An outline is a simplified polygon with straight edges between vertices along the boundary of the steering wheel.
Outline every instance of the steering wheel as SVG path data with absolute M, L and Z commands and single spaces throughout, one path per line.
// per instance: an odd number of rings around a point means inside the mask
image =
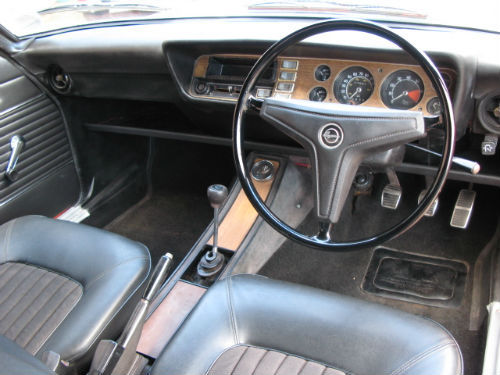
M 444 82 L 438 70 L 426 54 L 420 51 L 402 37 L 385 27 L 371 22 L 359 20 L 331 20 L 310 25 L 294 32 L 271 46 L 259 59 L 249 73 L 242 87 L 233 118 L 233 151 L 238 177 L 244 191 L 257 212 L 275 229 L 287 237 L 304 245 L 325 250 L 342 251 L 377 245 L 392 239 L 403 233 L 418 222 L 439 194 L 444 184 L 452 162 L 455 140 L 455 129 L 451 102 Z M 416 60 L 427 74 L 437 93 L 442 105 L 442 120 L 445 132 L 443 152 L 436 175 L 425 196 L 411 213 L 397 224 L 383 232 L 361 240 L 337 242 L 330 238 L 330 230 L 339 218 L 357 170 L 364 158 L 419 139 L 426 136 L 426 122 L 430 120 L 419 111 L 407 111 L 288 99 L 268 98 L 262 100 L 254 97 L 252 93 L 258 78 L 271 63 L 287 48 L 313 35 L 337 30 L 359 31 L 376 35 L 394 43 Z M 266 206 L 253 185 L 245 159 L 244 146 L 245 133 L 244 128 L 246 111 L 257 111 L 264 120 L 297 141 L 308 153 L 312 165 L 315 213 L 319 222 L 319 231 L 317 235 L 311 236 L 298 232 L 280 219 Z

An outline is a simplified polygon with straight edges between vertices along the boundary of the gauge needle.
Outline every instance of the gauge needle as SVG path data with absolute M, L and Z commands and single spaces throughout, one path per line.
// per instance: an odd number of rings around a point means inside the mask
M 408 96 L 413 102 L 417 102 L 420 97 L 421 92 L 419 91 L 421 90 L 413 90 L 411 91 L 404 91 L 399 95 L 391 100 L 391 103 L 393 103 L 399 99 L 403 97 Z
M 353 98 L 356 95 L 360 93 L 361 93 L 362 89 L 359 87 L 357 87 L 354 93 L 350 96 L 348 96 L 348 98 L 349 100 Z
M 391 103 L 393 103 L 399 99 L 405 96 L 408 96 L 408 91 L 403 91 L 401 94 L 391 100 Z

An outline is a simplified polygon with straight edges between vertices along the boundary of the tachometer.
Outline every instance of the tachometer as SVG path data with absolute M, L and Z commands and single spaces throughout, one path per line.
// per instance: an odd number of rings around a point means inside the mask
M 423 81 L 415 72 L 408 70 L 400 70 L 391 74 L 386 78 L 381 87 L 381 97 L 383 102 L 387 107 L 395 109 L 409 109 L 417 105 L 423 97 L 424 89 Z
M 334 93 L 338 102 L 345 104 L 359 105 L 369 99 L 373 91 L 374 85 L 374 79 L 370 72 L 365 68 L 358 66 L 350 67 L 341 72 L 337 77 L 334 83 Z

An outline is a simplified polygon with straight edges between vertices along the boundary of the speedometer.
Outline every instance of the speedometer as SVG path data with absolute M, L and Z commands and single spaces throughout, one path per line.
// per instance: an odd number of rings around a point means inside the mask
M 350 67 L 341 72 L 337 77 L 334 83 L 334 93 L 337 101 L 343 104 L 359 105 L 369 99 L 373 91 L 374 85 L 374 79 L 370 72 L 366 69 L 360 66 L 353 66 L 355 67 Z
M 395 109 L 409 109 L 417 105 L 423 97 L 424 89 L 423 81 L 415 72 L 408 70 L 399 70 L 387 76 L 381 87 L 381 97 L 383 102 L 387 107 Z

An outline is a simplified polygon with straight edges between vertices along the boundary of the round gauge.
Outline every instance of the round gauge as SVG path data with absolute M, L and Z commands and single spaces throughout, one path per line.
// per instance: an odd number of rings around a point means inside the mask
M 410 109 L 419 103 L 422 98 L 424 91 L 424 86 L 422 80 L 415 72 L 408 70 L 400 70 L 391 74 L 386 78 L 381 87 L 381 97 L 383 102 L 387 107 L 395 109 Z
M 312 89 L 309 94 L 309 99 L 312 101 L 321 102 L 325 100 L 327 96 L 327 90 L 324 88 L 319 86 Z
M 359 66 L 355 66 L 346 69 L 338 75 L 334 83 L 334 93 L 337 101 L 343 104 L 359 105 L 369 99 L 373 91 L 374 85 L 374 79 L 370 72 L 364 68 Z
M 441 113 L 442 108 L 441 103 L 437 97 L 434 97 L 428 101 L 426 107 L 427 111 L 432 115 L 436 116 L 441 114 Z
M 321 81 L 321 82 L 325 81 L 329 78 L 331 74 L 331 70 L 329 66 L 325 65 L 321 65 L 317 67 L 315 71 L 315 76 L 316 80 Z

